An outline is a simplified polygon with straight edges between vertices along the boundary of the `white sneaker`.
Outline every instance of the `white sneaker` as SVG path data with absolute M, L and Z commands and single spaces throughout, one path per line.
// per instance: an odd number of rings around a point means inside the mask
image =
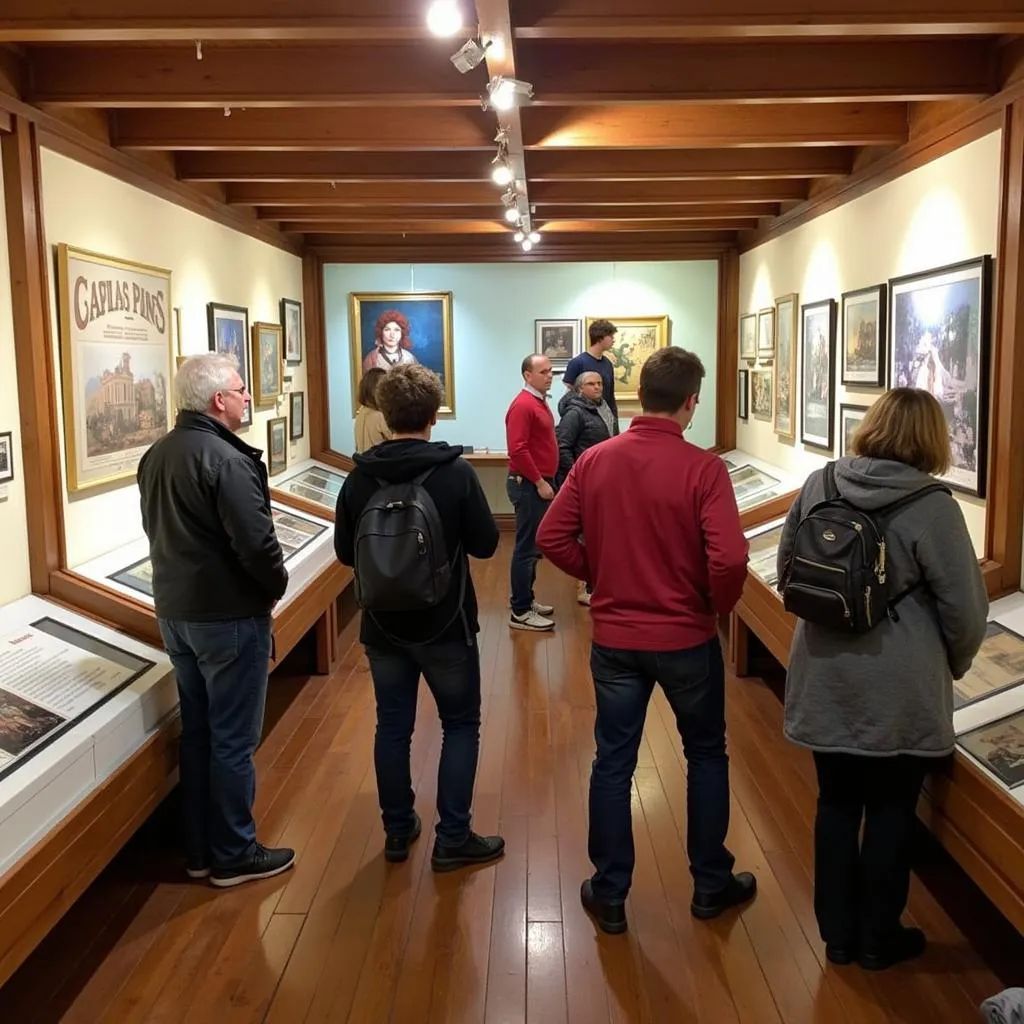
M 554 606 L 543 604 L 534 600 L 532 604 L 531 610 L 538 615 L 544 617 L 551 616 L 554 612 Z
M 553 630 L 555 624 L 553 620 L 543 617 L 532 609 L 520 615 L 511 614 L 509 622 L 510 628 L 531 631 L 548 631 Z

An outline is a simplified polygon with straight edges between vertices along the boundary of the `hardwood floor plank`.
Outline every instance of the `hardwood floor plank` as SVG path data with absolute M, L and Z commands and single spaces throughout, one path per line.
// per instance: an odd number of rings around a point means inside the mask
M 527 1020 L 532 1024 L 567 1024 L 567 1015 L 562 925 L 558 922 L 535 922 L 528 923 L 527 940 Z

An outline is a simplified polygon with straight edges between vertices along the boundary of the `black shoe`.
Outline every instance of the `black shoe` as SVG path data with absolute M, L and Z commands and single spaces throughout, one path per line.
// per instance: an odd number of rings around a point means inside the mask
M 859 965 L 866 971 L 880 971 L 906 961 L 921 956 L 925 951 L 928 942 L 923 932 L 916 928 L 902 928 L 880 950 L 862 952 L 859 958 Z
M 854 946 L 850 945 L 840 945 L 826 944 L 825 951 L 827 960 L 831 963 L 838 966 L 845 966 L 857 961 L 857 954 Z
M 418 814 L 413 810 L 413 827 L 411 833 L 405 837 L 399 837 L 387 836 L 385 840 L 384 852 L 385 860 L 390 863 L 400 863 L 407 860 L 410 846 L 418 839 L 421 833 L 421 820 Z
M 218 887 L 230 887 L 253 880 L 267 878 L 280 874 L 292 867 L 295 861 L 294 849 L 286 848 L 268 848 L 257 842 L 251 855 L 243 861 L 228 867 L 213 867 L 210 877 L 211 884 Z
M 489 863 L 503 855 L 505 844 L 504 838 L 497 836 L 482 837 L 471 831 L 466 841 L 459 847 L 445 847 L 436 840 L 432 852 L 431 865 L 434 872 L 446 872 L 465 866 Z
M 623 934 L 627 929 L 627 923 L 624 904 L 613 904 L 602 901 L 593 894 L 591 879 L 587 879 L 582 883 L 580 894 L 581 902 L 585 911 L 592 916 L 601 930 L 608 934 Z
M 748 902 L 756 894 L 756 880 L 754 875 L 748 872 L 743 872 L 731 876 L 729 883 L 717 893 L 694 893 L 691 904 L 691 914 L 700 919 L 710 919 L 718 916 L 730 908 Z

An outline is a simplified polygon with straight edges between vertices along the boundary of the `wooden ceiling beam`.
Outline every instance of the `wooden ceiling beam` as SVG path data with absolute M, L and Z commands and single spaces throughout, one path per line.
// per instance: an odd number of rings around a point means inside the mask
M 550 205 L 625 205 L 730 203 L 735 204 L 796 201 L 806 199 L 808 190 L 806 182 L 795 179 L 768 179 L 748 181 L 718 181 L 708 180 L 686 181 L 569 182 L 555 181 L 534 183 L 530 200 L 539 207 Z
M 500 215 L 502 208 L 500 198 L 501 190 L 490 181 L 472 182 L 432 182 L 412 183 L 386 182 L 337 183 L 336 187 L 320 182 L 290 183 L 232 183 L 227 188 L 227 201 L 232 204 L 262 207 L 311 206 L 332 207 L 358 207 L 364 205 L 421 207 L 444 206 L 488 206 Z
M 339 234 L 379 234 L 383 236 L 429 234 L 503 235 L 512 244 L 512 229 L 499 219 L 486 220 L 411 220 L 403 223 L 354 220 L 343 220 L 323 222 L 312 225 L 307 222 L 287 220 L 281 222 L 280 229 L 287 232 L 298 233 L 315 231 L 316 235 Z M 744 220 L 724 219 L 720 221 L 696 220 L 684 220 L 632 221 L 608 222 L 593 220 L 565 220 L 547 221 L 537 229 L 543 234 L 554 233 L 603 231 L 626 232 L 696 232 L 754 230 L 760 225 L 755 217 Z

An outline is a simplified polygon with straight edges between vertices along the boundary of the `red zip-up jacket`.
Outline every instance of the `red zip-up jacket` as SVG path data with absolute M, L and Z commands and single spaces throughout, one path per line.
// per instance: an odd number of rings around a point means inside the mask
M 670 651 L 694 647 L 711 639 L 716 631 L 716 615 L 728 613 L 740 598 L 745 581 L 748 550 L 727 468 L 717 455 L 685 442 L 679 423 L 664 417 L 639 416 L 624 433 L 582 453 L 538 528 L 537 544 L 544 556 L 566 573 L 593 584 L 591 611 L 594 642 L 604 647 L 627 650 Z
M 536 485 L 543 479 L 552 480 L 558 471 L 559 453 L 555 432 L 553 414 L 545 401 L 524 388 L 517 395 L 508 408 L 505 419 L 510 473 L 520 475 Z

